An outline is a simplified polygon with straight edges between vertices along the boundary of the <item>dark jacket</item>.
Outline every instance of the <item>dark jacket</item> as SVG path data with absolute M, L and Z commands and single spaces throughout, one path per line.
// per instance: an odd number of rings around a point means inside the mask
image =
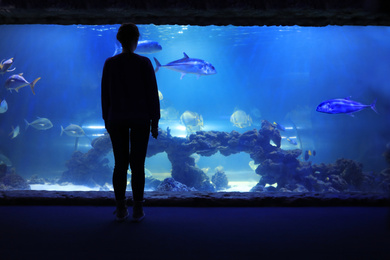
M 132 53 L 121 53 L 121 54 L 111 57 L 106 60 L 104 65 L 101 86 L 101 93 L 102 115 L 105 122 L 134 122 L 152 120 L 156 127 L 160 116 L 160 107 L 157 84 L 154 69 L 149 59 L 145 57 Z

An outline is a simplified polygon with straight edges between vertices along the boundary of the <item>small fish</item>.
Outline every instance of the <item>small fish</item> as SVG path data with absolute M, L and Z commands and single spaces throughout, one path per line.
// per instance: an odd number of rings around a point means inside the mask
M 11 58 L 7 60 L 2 60 L 0 64 L 0 74 L 2 75 L 6 73 L 7 72 L 11 72 L 15 70 L 17 68 L 9 69 L 12 65 L 13 63 L 13 58 Z
M 297 141 L 296 143 L 295 139 L 288 138 L 286 139 L 290 144 L 295 145 L 297 145 Z
M 75 137 L 81 137 L 86 135 L 84 131 L 80 126 L 72 124 L 71 124 L 64 129 L 61 125 L 61 132 L 60 136 L 62 136 L 63 133 L 67 134 L 68 136 Z
M 355 101 L 351 100 L 350 97 L 346 97 L 348 98 L 340 99 L 333 99 L 327 100 L 321 103 L 317 106 L 316 111 L 319 112 L 331 114 L 337 114 L 342 113 L 347 114 L 353 116 L 352 113 L 359 111 L 366 108 L 371 108 L 374 112 L 378 113 L 375 106 L 376 104 L 376 100 L 370 105 L 365 105 Z
M 241 110 L 237 110 L 231 115 L 230 120 L 230 122 L 234 124 L 233 125 L 237 127 L 242 128 L 250 126 L 253 122 L 251 117 L 249 116 L 251 115 L 246 114 L 246 112 Z
M 5 113 L 8 109 L 8 105 L 5 99 L 1 101 L 0 106 L 0 113 Z
M 8 135 L 12 135 L 11 139 L 13 139 L 17 137 L 20 133 L 20 129 L 19 124 L 15 129 L 12 125 L 12 130 L 10 134 Z
M 166 120 L 170 120 L 179 118 L 179 113 L 176 109 L 172 107 L 169 107 L 165 109 L 160 109 L 161 118 Z
M 264 188 L 271 187 L 277 188 L 278 184 L 277 183 L 271 184 L 266 183 L 264 187 Z
M 314 149 L 312 152 L 313 156 L 316 156 L 316 151 Z
M 158 89 L 158 94 L 160 102 L 162 99 L 163 101 L 163 95 Z
M 309 158 L 309 157 L 313 155 L 312 151 L 310 150 L 306 150 L 305 153 L 304 158 L 306 162 Z
M 285 131 L 286 130 L 284 126 L 279 124 L 275 122 L 273 122 L 273 126 L 277 128 L 277 129 L 281 131 Z
M 161 65 L 159 61 L 155 58 L 154 59 L 156 63 L 155 73 L 156 72 L 158 71 L 160 67 L 164 67 L 171 70 L 176 71 L 181 73 L 181 79 L 187 74 L 189 73 L 197 75 L 198 78 L 203 75 L 212 75 L 217 73 L 213 65 L 212 65 L 208 62 L 200 59 L 190 58 L 189 57 L 185 52 L 183 52 L 184 56 L 183 58 L 175 61 L 173 61 L 165 65 Z
M 158 42 L 149 40 L 141 40 L 143 41 L 138 41 L 138 44 L 136 50 L 133 52 L 140 54 L 150 54 L 158 52 L 162 50 L 162 47 Z
M 5 84 L 5 88 L 12 92 L 12 90 L 15 90 L 17 93 L 20 88 L 30 85 L 32 93 L 35 95 L 34 89 L 36 82 L 42 78 L 40 76 L 31 83 L 29 83 L 22 75 L 24 74 L 22 73 L 18 74 L 15 74 L 11 76 L 6 80 Z
M 261 164 L 255 164 L 253 160 L 249 162 L 249 164 L 250 168 L 254 171 L 256 171 L 257 167 Z
M 186 111 L 181 115 L 180 119 L 181 123 L 182 124 L 186 127 L 187 133 L 190 133 L 201 130 L 202 129 L 204 125 L 203 123 L 203 119 L 202 115 L 199 115 L 198 113 L 190 111 Z
M 45 118 L 39 118 L 30 123 L 25 119 L 26 127 L 25 129 L 27 129 L 30 125 L 36 129 L 41 130 L 46 130 L 52 128 L 53 126 L 52 122 L 49 119 Z

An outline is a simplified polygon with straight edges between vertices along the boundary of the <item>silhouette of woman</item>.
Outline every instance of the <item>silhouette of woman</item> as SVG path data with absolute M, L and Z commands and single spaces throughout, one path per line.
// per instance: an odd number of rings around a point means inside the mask
M 101 93 L 102 115 L 112 143 L 115 162 L 113 177 L 113 184 L 116 202 L 116 221 L 124 221 L 129 215 L 126 202 L 127 171 L 129 164 L 132 172 L 131 181 L 133 196 L 133 221 L 140 222 L 145 216 L 143 208 L 145 177 L 144 167 L 150 131 L 157 140 L 158 132 L 158 124 L 160 117 L 160 107 L 157 84 L 153 67 L 149 59 L 134 53 L 139 37 L 139 31 L 136 25 L 131 23 L 121 24 L 116 37 L 122 46 L 123 52 L 107 59 L 104 64 L 101 85 Z

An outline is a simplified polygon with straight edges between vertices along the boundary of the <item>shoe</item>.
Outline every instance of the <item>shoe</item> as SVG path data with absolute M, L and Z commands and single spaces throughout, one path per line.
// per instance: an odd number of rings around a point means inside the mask
M 116 203 L 116 211 L 115 209 L 114 214 L 116 214 L 116 221 L 118 222 L 122 222 L 126 220 L 129 215 L 128 208 L 127 210 L 126 200 L 117 200 Z
M 142 221 L 145 217 L 145 214 L 143 210 L 143 202 L 145 201 L 133 201 L 133 211 L 132 222 L 136 222 L 138 223 Z

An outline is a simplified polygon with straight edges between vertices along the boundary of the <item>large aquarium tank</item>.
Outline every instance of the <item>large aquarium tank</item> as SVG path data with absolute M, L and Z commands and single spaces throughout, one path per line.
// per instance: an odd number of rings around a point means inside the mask
M 363 192 L 382 193 L 390 191 L 390 28 L 375 26 L 337 26 L 315 27 L 285 26 L 253 26 L 249 27 L 227 26 L 140 25 L 141 36 L 136 53 L 148 57 L 155 67 L 161 106 L 160 134 L 157 140 L 150 138 L 146 167 L 146 191 L 175 191 L 310 192 Z M 120 25 L 70 25 L 0 25 L 0 86 L 0 190 L 112 190 L 111 179 L 114 163 L 110 140 L 101 117 L 100 86 L 103 65 L 106 59 L 121 52 L 121 47 L 115 36 Z

